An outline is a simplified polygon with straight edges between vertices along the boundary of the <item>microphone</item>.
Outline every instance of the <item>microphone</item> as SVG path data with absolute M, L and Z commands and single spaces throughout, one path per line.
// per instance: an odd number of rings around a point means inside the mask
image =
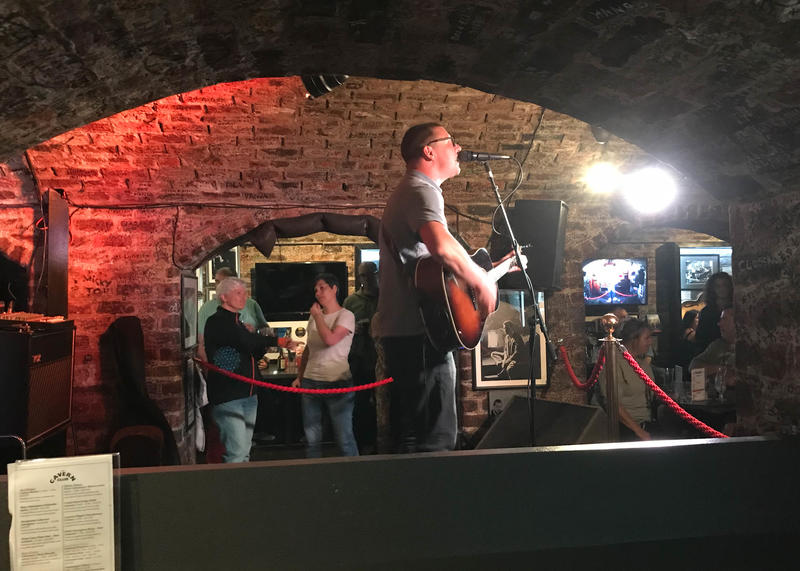
M 466 150 L 462 150 L 458 152 L 457 157 L 459 162 L 489 161 L 490 160 L 505 160 L 513 158 L 507 155 L 477 152 Z

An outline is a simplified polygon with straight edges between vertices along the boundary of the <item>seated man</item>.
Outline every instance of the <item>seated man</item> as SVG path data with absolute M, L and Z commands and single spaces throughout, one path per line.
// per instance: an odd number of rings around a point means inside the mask
M 726 387 L 733 387 L 736 383 L 734 364 L 736 332 L 735 328 L 733 307 L 728 307 L 722 310 L 719 323 L 721 338 L 712 341 L 704 351 L 692 359 L 689 366 L 690 370 L 703 368 L 707 378 L 711 376 L 719 376 L 720 382 L 716 384 L 722 390 Z

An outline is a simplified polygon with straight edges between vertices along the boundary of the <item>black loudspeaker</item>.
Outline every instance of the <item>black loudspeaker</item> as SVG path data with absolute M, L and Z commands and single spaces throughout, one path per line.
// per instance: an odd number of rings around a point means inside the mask
M 534 426 L 535 446 L 548 446 L 607 442 L 607 417 L 604 411 L 597 407 L 536 399 L 534 403 Z M 510 448 L 531 446 L 530 437 L 530 412 L 528 398 L 515 396 L 498 417 L 477 445 L 476 449 Z
M 529 248 L 522 250 L 528 259 L 528 273 L 536 290 L 551 290 L 562 289 L 563 257 L 568 207 L 564 202 L 557 200 L 517 200 L 512 208 L 508 210 L 509 220 L 518 243 L 522 246 L 530 244 Z M 493 259 L 497 259 L 510 250 L 510 239 L 503 237 L 499 237 L 495 235 L 490 242 L 489 248 Z M 525 284 L 522 275 L 512 273 L 502 278 L 498 283 L 499 288 L 514 289 L 525 289 Z M 497 221 L 499 227 L 503 225 L 502 221 Z
M 0 320 L 0 407 L 0 434 L 16 435 L 26 441 L 28 446 L 35 444 L 69 423 L 71 419 L 74 328 L 72 320 L 55 323 L 30 323 Z
M 656 263 L 656 305 L 659 318 L 661 331 L 657 338 L 657 359 L 655 364 L 662 367 L 673 367 L 676 363 L 680 346 L 680 337 L 682 333 L 681 320 L 680 263 L 680 247 L 674 243 L 666 243 L 656 249 L 655 255 Z

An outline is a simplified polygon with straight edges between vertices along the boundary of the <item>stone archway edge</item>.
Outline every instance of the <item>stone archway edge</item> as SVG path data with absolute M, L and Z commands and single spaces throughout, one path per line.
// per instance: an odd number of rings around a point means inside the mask
M 370 215 L 349 215 L 326 212 L 317 212 L 296 217 L 266 221 L 243 236 L 237 243 L 250 241 L 265 257 L 269 257 L 275 245 L 277 238 L 296 237 L 303 236 L 319 232 L 326 232 L 342 235 L 367 236 L 377 244 L 378 239 L 380 220 Z

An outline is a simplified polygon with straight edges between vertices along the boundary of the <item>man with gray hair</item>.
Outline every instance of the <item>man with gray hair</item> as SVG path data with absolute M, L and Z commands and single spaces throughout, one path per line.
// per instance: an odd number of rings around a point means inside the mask
M 240 318 L 249 331 L 261 331 L 265 333 L 270 334 L 269 326 L 260 306 L 252 297 L 248 297 L 244 308 L 240 313 Z M 215 298 L 207 301 L 201 307 L 198 313 L 198 357 L 204 361 L 208 361 L 204 346 L 204 331 L 206 322 L 210 316 L 215 313 L 220 304 L 219 298 Z M 219 267 L 213 276 L 218 287 L 222 280 L 231 277 L 237 277 L 235 272 L 230 268 L 226 267 Z
M 207 320 L 204 331 L 205 349 L 209 362 L 221 369 L 256 380 L 262 380 L 257 362 L 266 352 L 268 347 L 275 346 L 294 348 L 295 344 L 288 339 L 262 335 L 249 331 L 239 317 L 246 304 L 248 294 L 245 282 L 237 278 L 229 277 L 222 280 L 217 287 L 217 294 L 220 304 L 216 312 Z M 220 438 L 225 449 L 223 462 L 247 462 L 249 458 L 258 405 L 254 385 L 235 379 L 217 371 L 209 371 L 207 381 L 209 402 L 212 406 L 212 417 L 219 428 Z

